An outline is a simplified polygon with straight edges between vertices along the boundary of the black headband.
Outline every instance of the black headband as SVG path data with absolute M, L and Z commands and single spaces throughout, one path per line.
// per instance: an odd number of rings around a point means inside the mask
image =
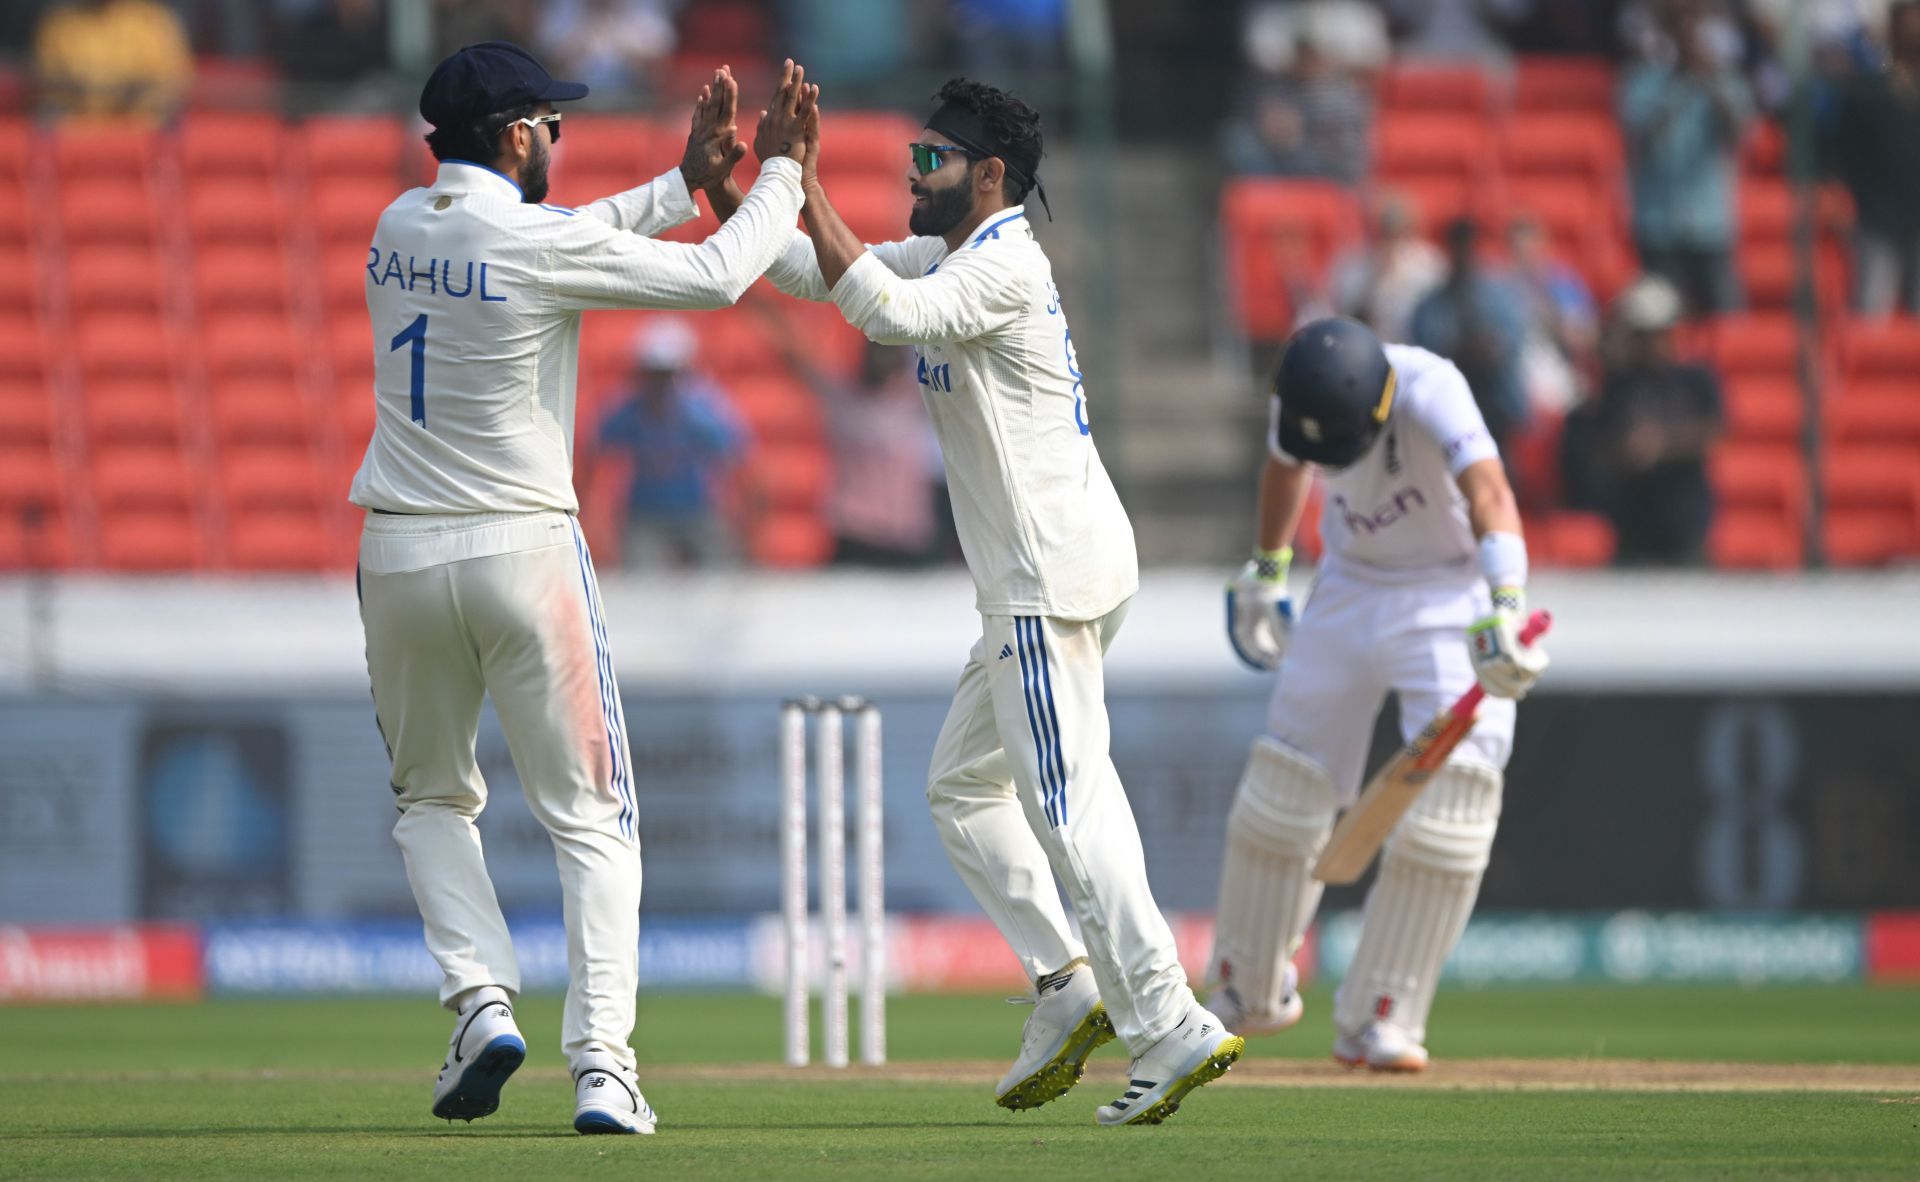
M 1029 186 L 1037 193 L 1050 221 L 1051 212 L 1043 186 L 1037 174 L 1038 154 L 1005 143 L 993 134 L 975 111 L 953 102 L 946 102 L 926 121 L 925 126 L 950 138 L 955 145 L 981 157 L 998 157 L 1004 161 L 1008 170 L 1018 181 Z

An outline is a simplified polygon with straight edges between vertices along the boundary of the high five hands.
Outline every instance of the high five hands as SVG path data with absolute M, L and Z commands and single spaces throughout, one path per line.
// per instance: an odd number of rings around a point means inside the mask
M 688 139 L 680 168 L 689 190 L 705 189 L 724 183 L 736 165 L 746 154 L 747 146 L 739 141 L 737 122 L 738 84 L 727 65 L 722 65 L 702 88 L 695 102 Z
M 806 158 L 808 126 L 813 120 L 819 87 L 804 83 L 804 68 L 787 59 L 784 63 L 778 87 L 767 109 L 761 112 L 753 143 L 754 153 L 762 162 L 781 155 L 803 164 Z

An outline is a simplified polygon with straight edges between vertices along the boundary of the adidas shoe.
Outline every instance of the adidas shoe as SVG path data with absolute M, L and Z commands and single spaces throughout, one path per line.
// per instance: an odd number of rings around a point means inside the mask
M 1339 1033 L 1333 1045 L 1333 1058 L 1351 1067 L 1366 1067 L 1376 1071 L 1410 1073 L 1422 1071 L 1427 1067 L 1429 1059 L 1426 1049 L 1395 1024 L 1384 1021 L 1373 1021 L 1357 1033 Z
M 1096 1048 L 1115 1038 L 1113 1026 L 1096 988 L 1090 969 L 1083 963 L 1042 980 L 1035 996 L 1010 998 L 1011 1003 L 1033 1005 L 1034 1011 L 1023 1026 L 1020 1056 L 997 1086 L 996 1104 L 1014 1111 L 1036 1108 L 1066 1094 L 1083 1076 L 1085 1062 Z
M 1209 996 L 1206 1005 L 1228 1028 L 1246 1037 L 1254 1037 L 1278 1033 L 1298 1023 L 1304 1014 L 1304 1003 L 1297 989 L 1298 973 L 1290 963 L 1286 969 L 1284 992 L 1278 1011 L 1269 1013 L 1253 1011 L 1244 1004 L 1235 987 L 1224 984 Z
M 576 1111 L 573 1124 L 576 1131 L 583 1134 L 654 1134 L 657 1118 L 641 1093 L 634 1074 L 607 1059 L 592 1064 L 576 1072 Z
M 446 1059 L 434 1087 L 432 1115 L 447 1120 L 461 1119 L 469 1122 L 497 1111 L 502 1087 L 524 1061 L 527 1047 L 515 1023 L 509 997 L 501 987 L 489 986 L 479 989 L 457 1019 Z
M 1128 1088 L 1122 1096 L 1096 1110 L 1095 1121 L 1098 1125 L 1158 1124 L 1175 1113 L 1189 1092 L 1223 1076 L 1244 1051 L 1245 1039 L 1228 1031 L 1214 1014 L 1196 1004 L 1179 1026 L 1131 1063 Z

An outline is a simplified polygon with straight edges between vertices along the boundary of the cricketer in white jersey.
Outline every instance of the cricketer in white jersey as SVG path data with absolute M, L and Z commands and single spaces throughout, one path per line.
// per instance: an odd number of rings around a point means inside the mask
M 1294 1024 L 1302 1014 L 1291 957 L 1320 900 L 1321 886 L 1309 873 L 1340 808 L 1354 803 L 1374 723 L 1388 691 L 1397 692 L 1402 732 L 1408 740 L 1478 679 L 1490 693 L 1476 725 L 1389 837 L 1367 905 L 1359 948 L 1335 1001 L 1336 1057 L 1390 1071 L 1423 1068 L 1425 1028 L 1440 968 L 1465 926 L 1492 843 L 1518 699 L 1547 665 L 1545 652 L 1517 641 L 1528 564 L 1519 519 L 1498 453 L 1464 378 L 1451 362 L 1419 348 L 1381 344 L 1358 322 L 1334 319 L 1306 325 L 1291 340 L 1276 379 L 1255 557 L 1229 586 L 1229 629 L 1235 648 L 1250 666 L 1279 669 L 1265 735 L 1255 743 L 1231 812 L 1210 976 L 1218 987 L 1209 1004 L 1247 1033 L 1271 1032 Z M 1295 623 L 1285 584 L 1290 542 L 1312 478 L 1311 461 L 1324 481 L 1322 566 L 1304 613 Z
M 577 1082 L 576 1128 L 583 1132 L 653 1132 L 654 1117 L 637 1087 L 629 1038 L 634 1024 L 641 873 L 635 795 L 625 727 L 594 570 L 575 516 L 572 462 L 579 314 L 591 308 L 715 308 L 730 305 L 788 243 L 799 208 L 804 103 L 792 68 L 756 143 L 764 160 L 758 184 L 721 231 L 700 245 L 664 244 L 646 237 L 697 215 L 688 186 L 737 160 L 732 79 L 719 72 L 699 103 L 682 169 L 577 210 L 543 204 L 549 138 L 559 134 L 551 99 L 579 98 L 586 88 L 554 81 L 519 48 L 494 42 L 460 51 L 437 69 L 421 100 L 441 167 L 432 184 L 403 193 L 381 216 L 367 256 L 366 293 L 374 333 L 376 429 L 350 498 L 368 511 L 358 574 L 370 679 L 400 815 L 394 831 L 442 980 L 441 1001 L 461 1014 L 434 1097 L 435 1115 L 468 1119 L 488 1114 L 525 1051 L 510 1010 L 521 978 L 474 823 L 487 798 L 473 750 L 483 694 L 492 698 L 530 810 L 552 836 L 562 888 L 570 974 L 562 1042 Z
M 1011 945 L 1036 986 L 1036 1011 L 1025 1027 L 1021 1055 L 997 1091 L 1006 1108 L 1031 1108 L 1066 1093 L 1093 1048 L 1116 1033 L 1136 1058 L 1129 1092 L 1096 1114 L 1103 1124 L 1159 1123 L 1187 1092 L 1225 1071 L 1244 1045 L 1193 999 L 1173 939 L 1149 891 L 1138 830 L 1110 755 L 1102 661 L 1139 583 L 1132 529 L 1094 445 L 1085 382 L 1060 296 L 1022 199 L 1037 187 L 1038 115 L 1016 98 L 978 83 L 950 82 L 914 153 L 909 240 L 864 247 L 832 210 L 808 154 L 806 235 L 798 235 L 767 277 L 789 295 L 834 302 L 871 340 L 915 346 L 922 393 L 941 443 L 961 546 L 975 581 L 982 626 L 933 754 L 928 794 L 936 825 L 957 871 Z M 1082 938 L 1068 927 L 1055 879 L 1072 903 Z

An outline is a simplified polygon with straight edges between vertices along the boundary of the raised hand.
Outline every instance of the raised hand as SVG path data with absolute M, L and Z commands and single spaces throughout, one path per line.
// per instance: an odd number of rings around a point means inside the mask
M 816 186 L 818 182 L 818 173 L 820 158 L 820 113 L 818 103 L 819 86 L 809 84 L 809 97 L 812 107 L 804 132 L 804 155 L 802 159 L 802 187 Z
M 737 120 L 738 85 L 727 65 L 715 70 L 713 79 L 703 87 L 694 105 L 689 135 L 680 168 L 689 189 L 711 189 L 725 183 L 733 168 L 745 155 L 747 147 L 739 142 Z
M 811 119 L 819 88 L 807 86 L 804 81 L 804 68 L 787 59 L 783 64 L 780 81 L 768 108 L 761 113 L 753 144 L 755 155 L 763 161 L 782 156 L 803 163 L 806 150 L 805 137 L 807 123 Z

